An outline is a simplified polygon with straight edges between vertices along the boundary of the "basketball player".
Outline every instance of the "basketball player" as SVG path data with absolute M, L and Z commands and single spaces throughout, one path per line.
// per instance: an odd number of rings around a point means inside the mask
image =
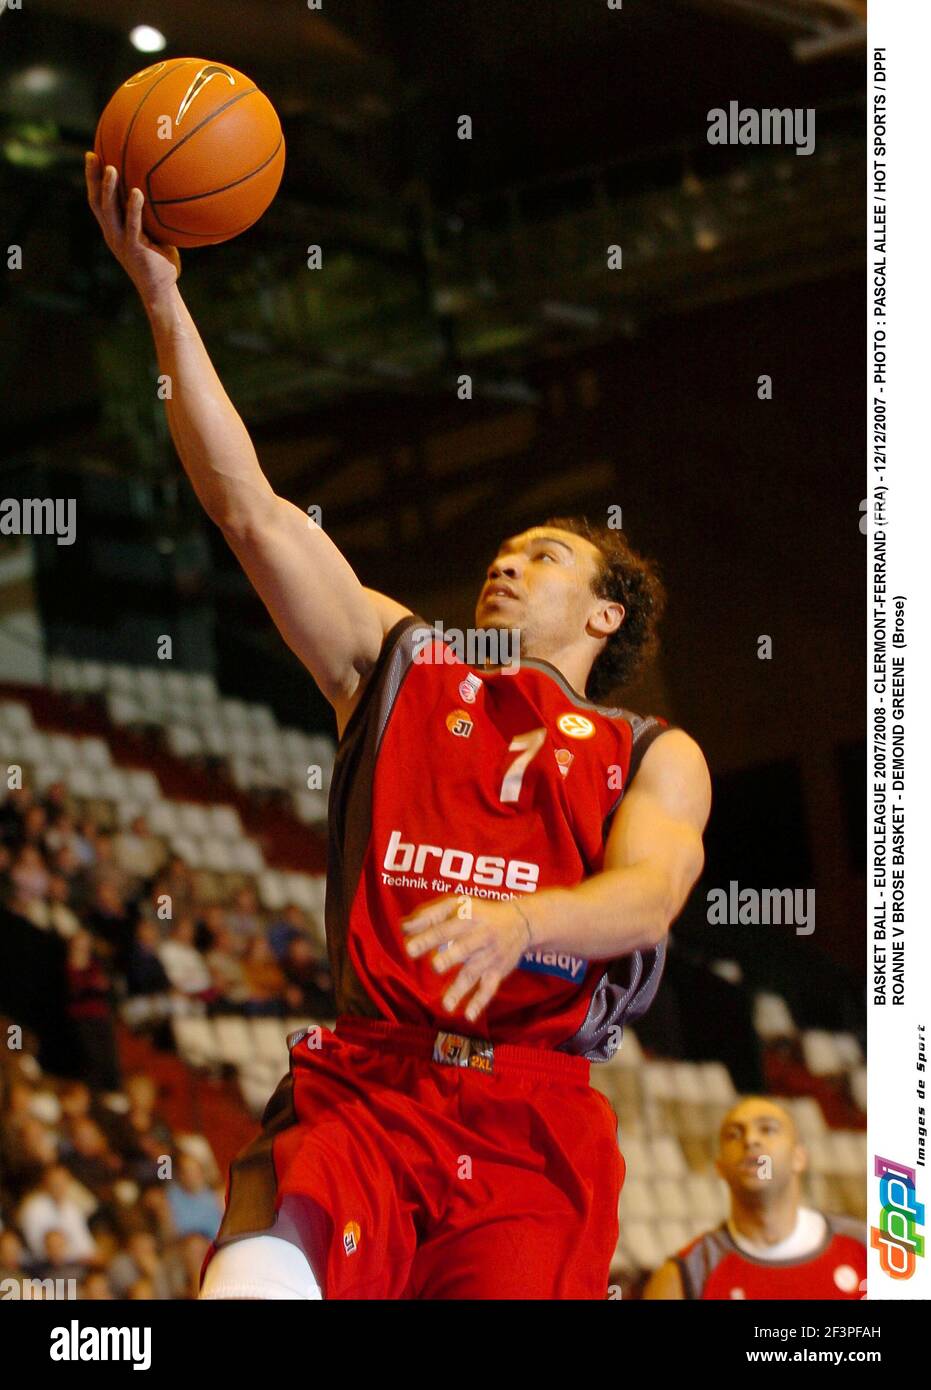
M 364 587 L 326 533 L 271 489 L 179 294 L 177 253 L 151 245 L 140 231 L 142 193 L 132 189 L 123 215 L 115 191 L 115 169 L 87 168 L 89 199 L 109 245 L 136 285 L 152 327 L 161 372 L 170 376 L 169 423 L 180 457 L 206 512 L 218 524 L 283 636 L 334 708 L 340 741 L 330 794 L 327 933 L 339 1015 L 334 1031 L 311 1027 L 289 1038 L 290 1070 L 266 1108 L 261 1135 L 232 1163 L 225 1218 L 207 1263 L 202 1294 L 206 1298 L 604 1298 L 617 1232 L 617 1202 L 623 1177 L 615 1114 L 588 1081 L 590 1061 L 607 1059 L 617 1047 L 623 1022 L 644 1012 L 658 987 L 667 932 L 701 871 L 711 788 L 703 755 L 684 730 L 596 702 L 651 643 L 664 592 L 654 572 L 615 532 L 566 519 L 505 539 L 489 566 L 476 611 L 477 627 L 520 635 L 520 667 L 469 664 L 401 603 Z
M 731 1214 L 725 1223 L 697 1239 L 653 1274 L 643 1291 L 646 1299 L 862 1299 L 866 1272 L 865 1234 L 862 1225 L 851 1218 L 827 1215 L 800 1205 L 800 1179 L 807 1166 L 807 1155 L 799 1140 L 791 1114 L 773 1101 L 762 1097 L 749 1097 L 734 1106 L 722 1122 L 717 1168 L 731 1192 Z

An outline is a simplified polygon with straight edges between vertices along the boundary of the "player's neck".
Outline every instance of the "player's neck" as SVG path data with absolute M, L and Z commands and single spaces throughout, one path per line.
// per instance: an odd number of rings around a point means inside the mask
M 768 1245 L 778 1244 L 788 1238 L 794 1231 L 798 1220 L 799 1206 L 798 1194 L 790 1187 L 783 1193 L 770 1196 L 765 1203 L 733 1203 L 730 1221 L 738 1233 L 753 1243 Z
M 586 686 L 591 670 L 592 662 L 590 654 L 573 646 L 556 649 L 539 649 L 533 644 L 521 647 L 521 656 L 530 659 L 543 661 L 554 667 L 573 690 L 583 698 L 590 698 L 585 695 Z

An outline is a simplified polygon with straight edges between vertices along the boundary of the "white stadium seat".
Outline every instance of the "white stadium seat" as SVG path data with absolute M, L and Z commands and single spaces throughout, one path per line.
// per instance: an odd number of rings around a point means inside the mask
M 195 758 L 204 750 L 201 737 L 197 729 L 185 724 L 169 724 L 165 730 L 165 738 L 168 749 L 175 757 L 184 758 Z
M 656 1212 L 666 1218 L 686 1220 L 693 1215 L 689 1205 L 687 1189 L 684 1182 L 667 1179 L 659 1179 L 652 1186 Z
M 683 1178 L 687 1175 L 687 1166 L 678 1140 L 668 1136 L 658 1136 L 648 1141 L 648 1153 L 649 1173 L 650 1177 Z
M 125 772 L 124 777 L 127 794 L 132 798 L 144 804 L 156 803 L 161 797 L 161 789 L 154 773 L 145 769 L 132 769 Z
M 249 1023 L 243 1018 L 232 1016 L 220 1016 L 213 1020 L 219 1057 L 223 1061 L 234 1066 L 247 1063 L 253 1059 L 254 1051 Z
M 808 1070 L 815 1076 L 833 1076 L 842 1073 L 844 1069 L 840 1053 L 833 1035 L 823 1030 L 808 1030 L 802 1034 L 801 1042 L 804 1062 Z
M 177 802 L 175 806 L 176 826 L 183 833 L 200 836 L 210 835 L 212 829 L 210 816 L 206 808 L 200 804 L 188 802 Z
M 279 1068 L 282 1073 L 287 1069 L 288 1063 L 287 1037 L 288 1033 L 284 1020 L 269 1018 L 257 1018 L 252 1021 L 255 1055 L 260 1059 Z
M 108 768 L 100 771 L 97 775 L 97 791 L 96 795 L 102 799 L 116 802 L 128 797 L 130 793 L 130 785 L 124 772 L 116 768 Z
M 208 1019 L 192 1015 L 175 1017 L 172 1021 L 172 1029 L 175 1043 L 182 1058 L 196 1068 L 215 1066 L 219 1059 L 219 1048 L 212 1024 Z
M 858 1067 L 863 1063 L 863 1056 L 860 1046 L 855 1036 L 850 1033 L 834 1033 L 834 1042 L 844 1068 L 847 1070 Z
M 234 869 L 237 872 L 254 876 L 260 874 L 265 868 L 264 859 L 259 845 L 253 841 L 244 838 L 237 841 L 227 842 L 229 848 Z
M 729 1106 L 736 1101 L 736 1091 L 731 1077 L 725 1065 L 719 1062 L 700 1063 L 702 1082 L 707 1103 Z
M 33 730 L 33 723 L 31 711 L 28 705 L 18 701 L 1 701 L 0 706 L 0 727 L 13 734 L 27 734 Z
M 226 804 L 212 806 L 209 810 L 212 833 L 222 838 L 233 841 L 239 840 L 243 835 L 243 829 L 239 814 L 235 807 Z
M 95 736 L 87 736 L 77 740 L 79 760 L 85 767 L 103 769 L 111 766 L 112 762 L 109 746 L 103 739 Z
M 201 866 L 214 873 L 233 873 L 237 868 L 232 846 L 227 842 L 216 837 L 205 837 L 201 845 Z
M 618 1250 L 625 1252 L 630 1258 L 635 1268 L 643 1271 L 656 1269 L 663 1262 L 665 1255 L 652 1222 L 640 1221 L 630 1221 L 622 1224 L 619 1230 Z
M 659 1213 L 651 1184 L 641 1180 L 630 1180 L 625 1182 L 621 1195 L 619 1204 L 620 1220 L 622 1224 L 627 1220 L 650 1219 L 656 1217 Z
M 684 1221 L 668 1220 L 661 1220 L 656 1227 L 656 1236 L 663 1260 L 670 1258 L 690 1242 L 690 1231 L 688 1226 Z
M 277 911 L 285 907 L 290 900 L 287 882 L 280 871 L 267 870 L 258 877 L 258 894 L 263 907 L 272 911 Z
M 68 770 L 64 779 L 69 790 L 73 796 L 83 800 L 89 800 L 95 798 L 98 794 L 98 778 L 101 774 L 97 771 L 86 767 L 77 766 Z

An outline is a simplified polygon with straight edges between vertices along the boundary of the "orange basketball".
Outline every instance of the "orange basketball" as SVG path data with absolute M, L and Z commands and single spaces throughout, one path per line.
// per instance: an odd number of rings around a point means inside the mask
M 114 165 L 119 175 L 118 190 L 124 206 L 130 189 L 138 186 L 144 192 L 143 229 L 152 240 L 185 248 L 221 243 L 243 232 L 260 218 L 275 197 L 284 171 L 285 144 L 278 116 L 271 102 L 246 75 L 227 65 L 193 57 L 163 60 L 131 76 L 112 97 L 99 120 L 94 150 L 103 165 Z

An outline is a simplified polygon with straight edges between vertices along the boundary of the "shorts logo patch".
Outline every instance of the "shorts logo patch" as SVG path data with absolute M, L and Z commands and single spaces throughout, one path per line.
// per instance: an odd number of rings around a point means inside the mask
M 343 1249 L 347 1257 L 355 1253 L 359 1246 L 361 1233 L 359 1224 L 354 1221 L 350 1221 L 345 1225 L 343 1233 Z
M 565 713 L 557 719 L 557 727 L 567 737 L 578 739 L 586 739 L 594 736 L 596 730 L 593 722 L 585 716 L 575 713 Z
M 462 737 L 470 737 L 473 727 L 472 717 L 467 710 L 457 709 L 450 712 L 446 718 L 446 728 L 455 735 Z
M 435 1037 L 433 1051 L 433 1061 L 445 1065 L 473 1069 L 491 1073 L 494 1069 L 494 1046 L 491 1041 L 443 1032 L 438 1032 Z

